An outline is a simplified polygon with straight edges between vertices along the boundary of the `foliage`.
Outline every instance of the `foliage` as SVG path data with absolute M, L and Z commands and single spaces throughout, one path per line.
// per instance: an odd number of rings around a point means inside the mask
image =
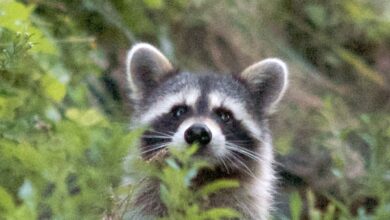
M 389 115 L 370 115 L 364 114 L 357 120 L 350 116 L 346 116 L 345 107 L 340 100 L 328 97 L 326 100 L 326 105 L 317 119 L 323 129 L 320 136 L 313 137 L 316 143 L 321 145 L 321 149 L 327 149 L 331 157 L 331 168 L 333 175 L 337 181 L 337 185 L 332 189 L 333 193 L 328 191 L 319 192 L 320 196 L 325 196 L 329 202 L 326 207 L 325 211 L 319 209 L 316 205 L 316 196 L 312 191 L 308 191 L 305 197 L 308 202 L 308 214 L 311 219 L 358 219 L 356 220 L 371 219 L 381 220 L 390 218 L 390 181 L 389 177 L 390 163 L 390 155 L 387 149 L 390 147 L 390 131 L 389 129 L 390 119 Z M 290 209 L 292 219 L 300 219 L 302 212 L 302 201 L 300 197 L 297 193 L 290 194 Z M 348 120 L 353 120 L 355 125 L 352 127 Z
M 202 200 L 207 200 L 207 196 L 220 190 L 239 186 L 238 183 L 232 180 L 220 180 L 207 184 L 197 191 L 193 191 L 190 189 L 191 185 L 191 181 L 196 175 L 199 169 L 206 168 L 207 164 L 204 162 L 194 160 L 192 156 L 196 151 L 197 147 L 193 147 L 181 154 L 180 151 L 171 150 L 174 157 L 166 160 L 167 166 L 160 172 L 155 173 L 162 182 L 160 187 L 161 191 L 161 199 L 167 206 L 169 218 L 162 218 L 162 220 L 177 219 L 202 220 L 216 220 L 226 218 L 235 218 L 240 216 L 235 211 L 225 208 L 215 208 L 204 210 L 200 206 Z
M 366 1 L 362 0 L 342 1 L 296 1 L 282 0 L 275 3 L 275 10 L 279 10 L 278 16 L 285 24 L 288 33 L 293 36 L 290 40 L 295 50 L 316 65 L 318 69 L 331 76 L 340 83 L 361 78 L 380 86 L 384 86 L 384 78 L 382 74 L 367 64 L 372 62 L 372 54 L 378 46 L 385 44 L 390 40 L 390 23 L 386 15 L 386 7 L 381 7 L 382 1 Z M 343 71 L 344 74 L 337 76 L 331 74 Z M 366 54 L 363 58 L 361 54 Z
M 109 189 L 118 185 L 122 172 L 121 158 L 127 153 L 129 146 L 134 138 L 120 124 L 112 123 L 97 108 L 81 106 L 75 96 L 82 100 L 87 100 L 87 89 L 85 84 L 72 85 L 71 74 L 60 54 L 61 49 L 43 30 L 30 21 L 35 6 L 28 6 L 12 1 L 1 1 L 0 6 L 0 34 L 1 38 L 0 51 L 0 204 L 0 219 L 49 219 L 53 218 L 74 219 L 97 219 L 111 204 Z M 75 54 L 80 52 L 86 61 L 89 56 L 78 49 Z M 87 72 L 78 72 L 85 75 Z
M 183 150 L 170 146 L 168 158 L 162 159 L 166 156 L 162 156 L 147 162 L 143 160 L 137 159 L 131 163 L 132 176 L 141 184 L 135 184 L 135 190 L 143 184 L 145 178 L 156 179 L 160 182 L 160 192 L 161 200 L 167 208 L 167 216 L 159 219 L 164 220 L 183 219 L 196 220 L 207 220 L 230 219 L 240 217 L 236 211 L 227 208 L 219 207 L 209 208 L 202 206 L 208 200 L 209 196 L 221 190 L 239 187 L 238 181 L 226 179 L 217 180 L 207 184 L 197 189 L 193 189 L 193 180 L 201 169 L 213 169 L 207 163 L 199 158 L 192 156 L 197 150 L 197 146 L 193 146 Z

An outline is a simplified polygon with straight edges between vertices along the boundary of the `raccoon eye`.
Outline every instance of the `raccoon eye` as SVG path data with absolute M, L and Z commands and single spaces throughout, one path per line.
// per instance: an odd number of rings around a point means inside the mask
M 186 113 L 188 112 L 188 106 L 182 105 L 178 106 L 176 106 L 172 108 L 171 112 L 172 116 L 176 117 L 174 118 L 178 118 L 180 117 Z
M 233 117 L 232 113 L 228 110 L 220 108 L 220 109 L 215 110 L 215 112 L 222 122 L 227 123 L 231 121 Z

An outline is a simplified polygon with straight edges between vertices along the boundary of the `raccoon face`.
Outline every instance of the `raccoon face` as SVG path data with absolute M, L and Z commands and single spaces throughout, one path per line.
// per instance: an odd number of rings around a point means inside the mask
M 205 159 L 225 173 L 245 173 L 253 176 L 253 165 L 268 160 L 272 151 L 267 127 L 266 118 L 285 91 L 287 80 L 287 70 L 285 64 L 277 59 L 267 59 L 249 67 L 241 73 L 236 75 L 226 75 L 209 73 L 205 74 L 194 74 L 175 70 L 165 56 L 155 48 L 148 44 L 141 43 L 133 47 L 129 53 L 127 61 L 127 70 L 128 78 L 135 104 L 134 122 L 148 128 L 144 133 L 141 140 L 141 156 L 147 160 L 151 158 L 162 150 L 171 147 L 182 148 L 196 143 L 199 147 L 196 155 Z

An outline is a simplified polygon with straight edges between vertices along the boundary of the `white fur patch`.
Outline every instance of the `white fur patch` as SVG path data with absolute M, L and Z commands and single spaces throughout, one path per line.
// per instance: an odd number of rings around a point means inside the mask
M 223 107 L 233 112 L 235 118 L 243 123 L 244 126 L 253 134 L 255 138 L 260 138 L 261 134 L 261 130 L 260 129 L 254 120 L 248 112 L 246 111 L 245 107 L 240 100 L 234 99 L 223 94 L 215 91 L 216 92 L 212 92 L 209 96 L 209 102 L 210 110 L 215 109 L 213 108 Z
M 218 124 L 215 121 L 208 118 L 204 118 L 203 120 L 202 118 L 203 123 L 209 128 L 212 134 L 212 140 L 209 144 L 212 150 L 215 154 L 215 156 L 220 157 L 225 155 L 227 150 L 225 144 L 226 138 Z
M 140 121 L 140 123 L 144 125 L 148 124 L 154 119 L 164 114 L 169 112 L 173 106 L 180 104 L 185 104 L 191 107 L 192 105 L 192 108 L 195 104 L 200 95 L 201 94 L 199 90 L 193 89 L 187 89 L 189 90 L 184 90 L 178 93 L 164 95 L 164 98 L 162 98 L 147 109 L 150 109 L 142 115 Z
M 187 129 L 196 122 L 195 118 L 190 118 L 186 120 L 180 125 L 175 133 L 172 138 L 172 147 L 182 147 L 186 146 L 186 142 L 184 138 L 184 134 Z
M 273 202 L 272 194 L 274 190 L 275 176 L 273 166 L 273 154 L 272 149 L 271 140 L 265 140 L 261 149 L 260 155 L 262 155 L 263 161 L 259 166 L 259 170 L 257 174 L 256 173 L 257 178 L 253 179 L 250 185 L 250 191 L 251 195 L 254 195 L 255 200 L 254 207 L 257 211 L 261 220 L 265 220 L 269 218 L 269 211 L 272 206 Z

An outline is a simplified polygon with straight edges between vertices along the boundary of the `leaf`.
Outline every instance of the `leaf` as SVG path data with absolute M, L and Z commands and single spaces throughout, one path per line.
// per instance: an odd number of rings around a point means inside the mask
M 13 1 L 7 0 L 3 0 L 0 4 L 0 26 L 4 27 L 15 32 L 23 32 L 27 30 L 28 28 L 28 23 L 27 21 L 31 14 L 34 9 L 34 6 L 25 6 L 24 4 Z
M 291 215 L 291 219 L 294 220 L 299 220 L 300 218 L 301 213 L 302 209 L 302 202 L 300 197 L 298 193 L 297 192 L 293 192 L 290 196 L 290 200 L 289 202 Z
M 0 212 L 12 213 L 15 208 L 15 206 L 12 197 L 4 188 L 0 186 Z
M 152 9 L 161 9 L 164 5 L 164 4 L 163 0 L 144 0 L 144 2 L 147 6 L 148 7 Z
M 161 200 L 162 200 L 164 204 L 170 204 L 170 193 L 168 189 L 165 185 L 161 184 L 160 185 L 160 192 Z
M 367 79 L 381 87 L 384 88 L 385 84 L 385 80 L 382 74 L 378 72 L 373 68 L 366 63 L 362 58 L 348 50 L 341 47 L 335 47 L 335 51 L 340 58 L 354 68 L 361 78 L 363 78 Z
M 23 105 L 25 98 L 25 96 L 21 95 L 12 97 L 8 96 L 4 96 L 0 95 L 0 120 L 5 120 L 10 121 L 8 120 L 13 120 L 16 115 L 16 109 Z
M 313 23 L 318 27 L 320 28 L 324 28 L 326 26 L 327 22 L 327 14 L 323 6 L 321 5 L 314 4 L 310 4 L 305 7 L 305 11 L 308 16 Z
M 239 187 L 239 182 L 235 180 L 223 179 L 222 180 L 218 180 L 208 184 L 201 188 L 198 193 L 202 196 L 206 196 L 212 193 L 214 193 L 220 190 L 231 188 L 235 188 Z
M 170 158 L 166 160 L 166 162 L 169 166 L 175 170 L 180 170 L 180 167 L 174 159 Z
M 9 151 L 14 153 L 14 157 L 19 159 L 19 160 L 26 170 L 39 171 L 40 171 L 44 170 L 45 166 L 45 162 L 44 155 L 35 148 L 31 146 L 32 145 L 25 143 L 19 144 L 16 148 L 12 149 L 9 148 Z
M 240 214 L 236 211 L 231 209 L 225 208 L 215 208 L 208 210 L 203 213 L 201 219 L 213 219 L 217 220 L 227 218 L 227 219 L 236 218 L 240 218 Z
M 84 126 L 92 126 L 105 122 L 104 117 L 96 110 L 95 109 L 81 110 L 74 108 L 70 108 L 65 112 L 66 117 Z
M 293 135 L 288 133 L 288 134 L 281 135 L 280 137 L 276 139 L 275 144 L 276 151 L 283 156 L 289 154 L 292 149 L 292 145 L 294 138 L 294 136 Z
M 66 89 L 65 85 L 58 81 L 57 79 L 50 75 L 47 74 L 43 76 L 41 80 L 42 86 L 44 91 L 47 96 L 56 102 L 61 102 L 64 97 L 66 93 Z
M 186 186 L 190 186 L 191 184 L 191 182 L 195 177 L 198 173 L 198 169 L 197 168 L 193 168 L 191 169 L 187 172 L 187 173 L 184 178 L 184 181 Z

